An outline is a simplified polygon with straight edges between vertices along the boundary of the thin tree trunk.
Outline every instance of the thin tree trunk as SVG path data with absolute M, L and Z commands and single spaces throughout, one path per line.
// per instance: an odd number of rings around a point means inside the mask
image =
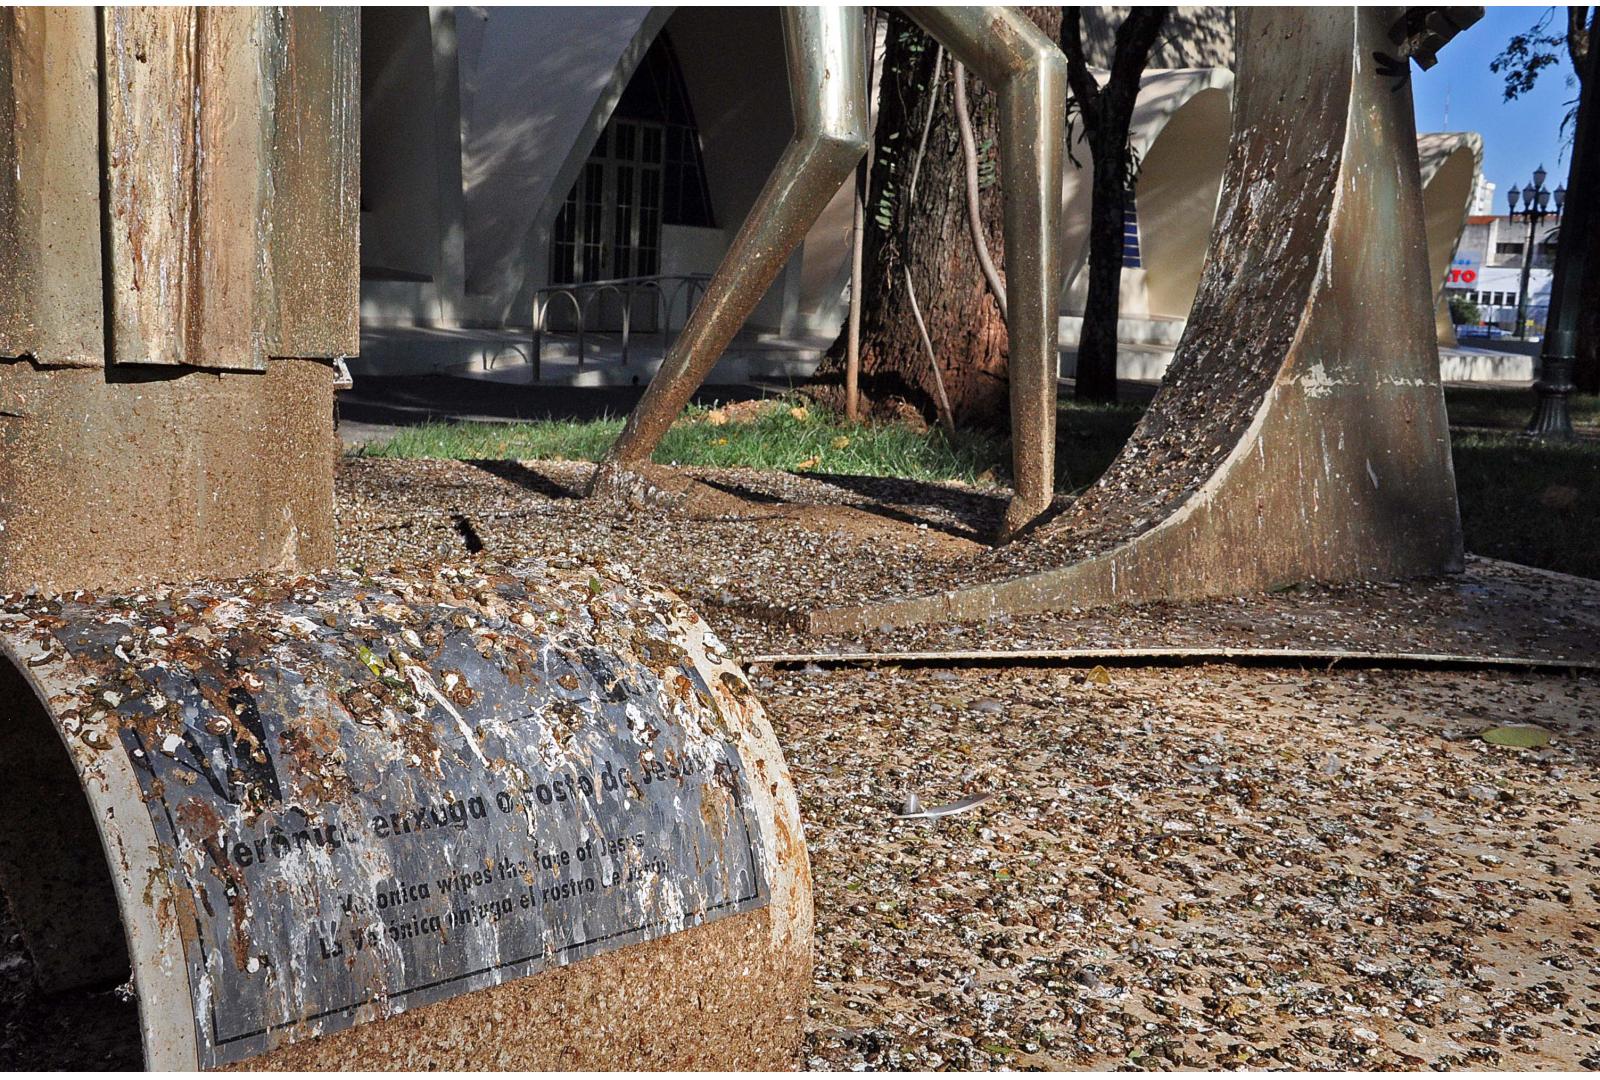
M 859 386 L 859 362 L 860 328 L 864 279 L 865 206 L 872 159 L 870 152 L 858 165 L 855 180 L 856 189 L 853 204 L 851 271 L 851 290 L 846 333 L 845 407 L 846 418 L 853 422 L 860 419 Z M 870 10 L 865 21 L 868 54 L 867 83 L 869 95 L 875 81 L 875 67 L 877 60 L 877 13 Z M 876 102 L 869 102 L 868 131 L 875 134 Z
M 860 333 L 864 276 L 864 192 L 867 167 L 864 161 L 857 169 L 857 187 L 853 211 L 851 273 L 851 294 L 847 318 L 846 341 L 846 362 L 844 379 L 845 413 L 847 419 L 853 422 L 860 419 L 859 394 L 860 350 Z
M 1109 77 L 1102 88 L 1088 68 L 1080 32 L 1081 9 L 1068 9 L 1061 22 L 1060 43 L 1068 62 L 1069 82 L 1092 151 L 1092 200 L 1089 251 L 1089 284 L 1077 359 L 1076 396 L 1084 400 L 1113 401 L 1117 397 L 1116 364 L 1124 217 L 1134 174 L 1128 143 L 1132 113 L 1149 53 L 1170 9 L 1162 7 L 1132 8 L 1116 29 Z
M 1117 152 L 1103 146 L 1101 139 L 1092 139 L 1092 191 L 1088 265 L 1089 279 L 1084 317 L 1077 354 L 1076 395 L 1080 400 L 1115 401 L 1117 397 L 1116 367 L 1123 233 L 1127 190 L 1122 162 Z

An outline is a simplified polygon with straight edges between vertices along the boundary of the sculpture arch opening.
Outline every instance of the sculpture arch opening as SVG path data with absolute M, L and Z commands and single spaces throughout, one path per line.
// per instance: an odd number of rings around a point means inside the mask
M 1231 107 L 1229 90 L 1211 86 L 1191 96 L 1166 123 L 1144 155 L 1136 183 L 1142 261 L 1144 265 L 1144 312 L 1151 316 L 1187 318 L 1199 284 L 1226 162 Z
M 74 1042 L 131 1053 L 141 1042 L 136 1009 L 105 1007 L 106 992 L 127 982 L 130 972 L 129 951 L 111 873 L 90 803 L 46 704 L 26 672 L 26 662 L 0 646 L 0 765 L 8 779 L 0 787 L 0 813 L 10 822 L 28 822 L 28 827 L 0 830 L 0 889 L 32 962 L 32 978 L 47 996 L 86 992 L 68 1007 L 75 1015 Z M 53 1058 L 32 1063 L 41 1068 L 67 1067 L 70 1062 Z M 93 1030 L 79 1026 L 87 1018 Z
M 1119 340 L 1131 344 L 1175 348 L 1199 284 L 1220 195 L 1232 124 L 1234 76 L 1224 68 L 1156 70 L 1145 75 L 1130 125 L 1129 142 L 1140 168 L 1134 190 L 1139 265 L 1124 265 L 1119 293 Z M 1072 148 L 1079 167 L 1066 169 L 1063 186 L 1062 238 L 1067 270 L 1062 290 L 1063 344 L 1071 346 L 1078 338 L 1087 299 L 1092 159 L 1084 142 L 1074 141 Z M 1119 362 L 1119 378 L 1159 377 L 1148 358 L 1130 356 Z M 1076 359 L 1070 358 L 1063 374 L 1072 375 Z

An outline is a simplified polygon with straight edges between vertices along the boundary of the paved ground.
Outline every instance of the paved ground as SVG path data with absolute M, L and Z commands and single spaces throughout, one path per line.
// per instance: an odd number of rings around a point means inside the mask
M 1592 674 L 1245 667 L 1210 665 L 1173 668 L 755 668 L 754 675 L 796 780 L 816 882 L 817 976 L 800 1064 L 814 1068 L 1175 1067 L 1600 1067 L 1600 684 Z M 351 565 L 466 556 L 458 516 L 470 520 L 488 559 L 558 558 L 630 563 L 687 595 L 746 656 L 801 644 L 758 601 L 924 583 L 973 546 L 1005 494 L 966 488 L 737 472 L 697 472 L 672 510 L 576 499 L 585 465 L 347 460 L 339 475 L 340 560 Z M 827 649 L 1170 642 L 1442 647 L 1480 653 L 1594 659 L 1600 628 L 1600 584 L 1476 560 L 1462 576 L 1382 586 L 1312 587 L 1199 605 L 1150 605 L 948 628 L 929 638 L 886 634 L 821 643 Z M 128 989 L 46 1000 L 30 987 L 28 959 L 10 925 L 0 921 L 0 1067 L 106 1067 L 138 1064 Z M 912 793 L 928 806 L 970 795 L 996 795 L 979 809 L 927 823 L 893 816 Z M 1547 730 L 1549 746 L 1521 751 L 1485 744 L 1482 730 L 1515 721 Z

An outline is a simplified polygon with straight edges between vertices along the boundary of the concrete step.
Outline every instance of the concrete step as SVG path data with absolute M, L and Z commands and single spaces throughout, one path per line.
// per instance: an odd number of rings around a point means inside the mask
M 1459 346 L 1440 349 L 1441 379 L 1447 382 L 1496 383 L 1528 382 L 1534 378 L 1535 362 L 1532 356 L 1500 351 Z
M 1150 345 L 1119 342 L 1117 360 L 1117 378 L 1123 380 L 1148 381 L 1159 381 L 1169 365 L 1174 354 L 1173 348 Z M 1063 378 L 1076 378 L 1078 351 L 1074 348 L 1062 348 L 1060 356 L 1059 376 Z
M 1155 316 L 1125 316 L 1118 319 L 1117 339 L 1128 344 L 1162 347 L 1169 349 L 1176 348 L 1186 324 L 1186 318 Z M 1080 339 L 1084 320 L 1082 316 L 1067 315 L 1059 318 L 1060 343 L 1064 347 L 1075 347 Z
M 545 334 L 536 379 L 531 359 L 531 338 L 527 332 L 486 329 L 399 326 L 363 328 L 361 357 L 349 361 L 355 377 L 443 374 L 473 379 L 558 386 L 591 387 L 639 385 L 648 382 L 662 363 L 664 352 L 660 334 L 644 333 L 630 337 L 627 361 L 623 362 L 620 334 L 598 333 L 585 335 L 581 364 L 575 334 Z M 780 382 L 810 377 L 833 336 L 788 336 L 764 333 L 740 334 L 706 380 L 718 384 L 738 384 L 760 380 Z

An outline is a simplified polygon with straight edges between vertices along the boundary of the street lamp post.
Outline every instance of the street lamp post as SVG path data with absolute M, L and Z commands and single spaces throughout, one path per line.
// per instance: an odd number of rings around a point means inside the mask
M 1568 206 L 1562 207 L 1563 192 L 1557 191 L 1557 207 L 1563 214 L 1541 353 L 1536 408 L 1525 434 L 1535 438 L 1572 439 L 1573 431 L 1568 400 L 1574 389 L 1578 317 L 1585 301 L 1582 292 L 1587 260 L 1592 257 L 1586 245 L 1596 207 L 1592 194 L 1600 183 L 1600 99 L 1594 89 L 1600 85 L 1600 49 L 1590 47 L 1586 60 L 1585 90 L 1580 97 L 1567 185 L 1575 195 Z
M 1526 340 L 1528 301 L 1532 259 L 1538 224 L 1547 217 L 1559 215 L 1565 199 L 1565 188 L 1558 186 L 1554 193 L 1555 210 L 1549 208 L 1552 192 L 1543 187 L 1547 174 L 1542 165 L 1533 174 L 1534 183 L 1520 190 L 1513 184 L 1507 194 L 1510 210 L 1509 217 L 1515 221 L 1519 216 L 1528 222 L 1528 238 L 1523 250 L 1522 268 L 1517 307 L 1517 337 Z M 1524 208 L 1518 212 L 1519 197 Z

